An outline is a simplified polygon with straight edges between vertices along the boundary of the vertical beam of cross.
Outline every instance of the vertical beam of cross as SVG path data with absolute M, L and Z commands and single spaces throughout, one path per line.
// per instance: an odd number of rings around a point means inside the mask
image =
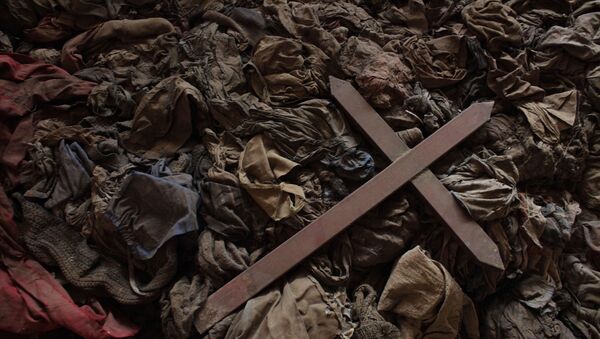
M 456 237 L 473 257 L 479 262 L 490 267 L 503 270 L 504 266 L 497 246 L 478 224 L 472 219 L 431 171 L 426 169 L 411 180 L 411 183 L 444 223 L 448 226 Z M 410 150 L 410 149 L 349 82 L 330 76 L 330 86 L 332 95 L 374 145 L 379 148 L 389 161 L 393 161 Z M 489 105 L 491 110 L 492 102 L 478 104 L 481 105 Z
M 425 169 L 444 154 L 489 120 L 491 112 L 491 104 L 474 104 L 435 132 L 418 145 L 397 158 L 386 168 L 315 220 L 219 289 L 208 297 L 204 307 L 197 314 L 194 320 L 194 324 L 198 332 L 202 334 L 295 266 L 348 227 L 355 221 Z

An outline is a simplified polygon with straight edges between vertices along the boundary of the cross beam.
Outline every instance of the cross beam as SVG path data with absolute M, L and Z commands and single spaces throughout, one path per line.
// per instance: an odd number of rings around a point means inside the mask
M 497 246 L 479 225 L 466 212 L 431 171 L 426 169 L 411 180 L 411 183 L 444 223 L 447 224 L 456 237 L 476 260 L 483 264 L 501 270 L 505 269 Z M 349 82 L 333 77 L 329 77 L 332 95 L 376 147 L 377 147 L 391 162 L 410 150 L 404 142 L 367 102 Z
M 359 218 L 417 175 L 490 119 L 492 104 L 488 102 L 473 104 L 415 147 L 398 157 L 386 168 L 315 220 L 252 265 L 208 297 L 204 306 L 197 314 L 194 320 L 194 324 L 198 332 L 202 334 L 295 266 L 348 227 Z

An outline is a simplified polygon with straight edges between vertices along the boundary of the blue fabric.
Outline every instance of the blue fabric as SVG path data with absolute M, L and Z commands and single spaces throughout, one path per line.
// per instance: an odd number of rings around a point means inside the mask
M 139 259 L 144 260 L 152 258 L 160 247 L 168 240 L 175 236 L 198 230 L 197 212 L 199 203 L 199 195 L 193 191 L 166 177 L 162 178 L 139 172 L 133 172 L 123 183 L 120 191 L 111 202 L 106 213 L 128 245 L 134 256 Z

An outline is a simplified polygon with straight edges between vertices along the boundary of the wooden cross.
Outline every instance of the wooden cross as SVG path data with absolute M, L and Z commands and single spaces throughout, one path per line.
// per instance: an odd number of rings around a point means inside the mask
M 472 105 L 411 150 L 407 146 L 349 83 L 330 76 L 331 93 L 359 127 L 392 163 L 386 168 L 307 226 L 260 259 L 247 269 L 209 296 L 204 306 L 195 317 L 194 324 L 198 332 L 202 334 L 295 266 L 348 227 L 354 222 L 405 184 L 410 181 L 476 260 L 483 264 L 499 269 L 504 269 L 497 247 L 477 223 L 470 218 L 463 209 L 427 167 L 489 120 L 493 104 L 489 102 L 477 103 Z

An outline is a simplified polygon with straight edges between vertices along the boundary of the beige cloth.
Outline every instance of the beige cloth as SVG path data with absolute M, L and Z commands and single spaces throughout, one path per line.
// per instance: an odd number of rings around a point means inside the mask
M 252 138 L 247 144 L 240 156 L 239 169 L 239 178 L 241 186 L 245 189 L 259 206 L 274 220 L 280 220 L 296 213 L 304 207 L 306 203 L 304 192 L 300 186 L 284 182 L 278 182 L 278 179 L 287 174 L 298 164 L 283 157 L 274 147 L 271 140 L 261 134 Z
M 282 287 L 276 287 L 248 301 L 242 311 L 236 315 L 225 337 L 227 339 L 278 339 L 282 338 L 309 339 L 349 338 L 351 328 L 342 315 L 342 306 L 346 301 L 346 293 L 333 294 L 327 293 L 311 276 L 298 276 L 285 282 Z
M 479 333 L 477 315 L 471 299 L 463 293 L 460 287 L 445 268 L 440 263 L 430 259 L 422 248 L 416 247 L 405 253 L 396 263 L 382 293 L 377 309 L 381 312 L 386 311 L 396 315 L 399 327 L 407 338 L 456 338 L 460 331 L 463 338 L 479 338 Z M 461 333 L 461 327 L 465 329 Z
M 526 117 L 535 135 L 544 141 L 550 143 L 555 143 L 560 141 L 560 132 L 573 126 L 578 112 L 578 100 L 579 92 L 576 90 L 570 90 L 565 92 L 549 95 L 544 98 L 542 102 L 529 102 L 519 105 L 519 109 Z

